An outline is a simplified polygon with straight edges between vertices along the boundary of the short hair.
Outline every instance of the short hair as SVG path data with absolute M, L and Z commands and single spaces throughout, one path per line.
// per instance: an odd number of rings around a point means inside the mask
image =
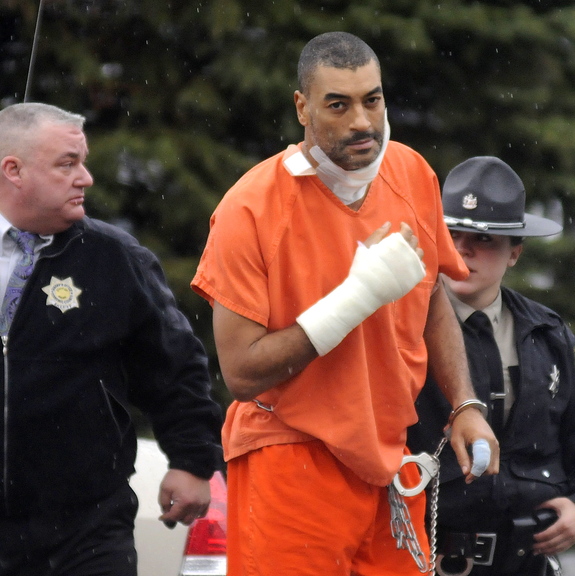
M 520 245 L 524 243 L 524 237 L 518 236 L 510 236 L 510 243 L 512 247 L 514 247 Z
M 17 103 L 0 110 L 0 153 L 0 159 L 10 155 L 18 155 L 24 153 L 28 147 L 33 145 L 35 135 L 39 127 L 44 124 L 74 125 L 82 130 L 85 122 L 85 117 L 79 114 L 71 113 L 52 105 L 41 103 Z
M 298 81 L 301 92 L 307 94 L 312 83 L 315 71 L 318 66 L 323 66 L 353 70 L 366 65 L 373 60 L 380 67 L 379 59 L 375 53 L 363 40 L 350 33 L 338 31 L 321 34 L 315 37 L 306 44 L 301 53 L 298 64 Z

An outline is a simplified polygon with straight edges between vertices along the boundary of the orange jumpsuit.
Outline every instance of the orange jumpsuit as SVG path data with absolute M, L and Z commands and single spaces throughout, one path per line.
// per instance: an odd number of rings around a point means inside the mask
M 224 452 L 229 464 L 230 511 L 229 542 L 230 574 L 307 574 L 300 565 L 291 572 L 286 559 L 306 554 L 290 531 L 306 533 L 305 509 L 312 509 L 324 492 L 321 479 L 328 474 L 354 478 L 355 493 L 378 490 L 373 516 L 386 499 L 386 490 L 399 468 L 405 450 L 406 428 L 418 420 L 413 403 L 425 380 L 427 359 L 423 335 L 431 292 L 440 272 L 462 280 L 469 273 L 453 246 L 443 219 L 437 178 L 422 156 L 396 142 L 389 142 L 380 170 L 358 212 L 341 203 L 316 176 L 292 177 L 283 164 L 284 158 L 300 150 L 295 146 L 255 166 L 230 189 L 212 216 L 210 236 L 191 287 L 201 295 L 274 331 L 292 325 L 298 315 L 341 283 L 347 277 L 358 242 L 389 220 L 395 232 L 402 221 L 410 225 L 424 251 L 426 278 L 400 300 L 381 307 L 345 338 L 333 351 L 315 360 L 299 374 L 258 397 L 260 404 L 232 402 L 223 429 Z M 261 513 L 254 519 L 247 510 L 234 529 L 233 520 L 245 501 L 250 485 L 257 490 L 270 478 L 269 492 L 264 487 L 257 498 L 270 500 L 280 485 L 283 491 L 292 465 L 301 468 L 301 453 L 296 460 L 271 454 L 275 446 L 303 444 L 294 449 L 312 451 L 322 464 L 310 486 L 318 486 L 318 492 L 306 494 L 298 483 L 293 483 L 291 500 L 306 504 L 296 517 L 283 492 L 284 507 L 274 511 L 275 520 L 266 526 Z M 290 538 L 296 543 L 271 561 L 271 572 L 264 571 L 257 556 L 252 564 L 245 557 L 259 554 L 256 540 L 260 537 L 268 552 L 281 548 L 273 542 Z M 387 555 L 397 574 L 419 574 L 407 551 L 395 551 L 394 540 Z M 349 542 L 341 553 L 342 575 L 354 570 L 354 553 L 364 545 Z M 235 553 L 243 555 L 243 572 L 236 571 Z M 256 469 L 263 473 L 256 487 L 249 475 Z M 245 462 L 257 453 L 258 465 L 253 469 Z M 411 562 L 413 572 L 398 568 L 404 562 Z M 247 484 L 235 494 L 243 473 Z M 251 540 L 250 549 L 243 548 L 242 538 Z M 422 521 L 417 526 L 425 545 Z M 240 532 L 253 521 L 249 534 Z M 340 502 L 347 497 L 342 487 Z M 276 469 L 265 462 L 276 462 Z M 331 467 L 324 462 L 333 458 Z M 415 516 L 422 515 L 412 506 Z M 330 512 L 333 524 L 339 524 Z M 381 574 L 381 566 L 372 574 Z M 329 551 L 330 541 L 323 546 Z

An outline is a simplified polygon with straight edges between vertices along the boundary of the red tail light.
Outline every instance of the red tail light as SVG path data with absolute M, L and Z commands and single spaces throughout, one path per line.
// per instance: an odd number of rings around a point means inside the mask
M 181 571 L 181 576 L 204 575 L 226 575 L 226 545 L 227 523 L 226 517 L 227 513 L 227 490 L 225 481 L 221 472 L 216 472 L 210 481 L 211 495 L 211 502 L 209 511 L 206 517 L 194 521 L 189 529 L 184 552 L 184 558 Z

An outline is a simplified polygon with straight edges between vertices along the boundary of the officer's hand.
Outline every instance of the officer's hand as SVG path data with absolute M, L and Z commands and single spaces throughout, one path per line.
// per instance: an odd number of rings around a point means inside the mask
M 538 508 L 550 508 L 555 510 L 559 517 L 557 521 L 544 531 L 535 534 L 534 539 L 535 541 L 533 549 L 534 553 L 548 555 L 562 553 L 575 544 L 575 504 L 569 498 L 563 497 L 558 497 L 550 500 L 541 504 Z
M 165 475 L 160 487 L 159 502 L 163 513 L 159 518 L 169 526 L 173 526 L 178 521 L 188 526 L 197 518 L 205 516 L 208 511 L 211 497 L 209 481 L 182 470 L 170 469 Z

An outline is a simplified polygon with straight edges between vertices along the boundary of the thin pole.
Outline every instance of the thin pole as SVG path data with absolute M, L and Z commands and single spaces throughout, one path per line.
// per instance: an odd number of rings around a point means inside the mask
M 36 57 L 40 26 L 44 0 L 39 0 L 39 4 L 37 17 L 34 34 L 27 79 L 24 97 L 24 102 L 28 102 L 29 98 L 30 88 L 31 87 Z

